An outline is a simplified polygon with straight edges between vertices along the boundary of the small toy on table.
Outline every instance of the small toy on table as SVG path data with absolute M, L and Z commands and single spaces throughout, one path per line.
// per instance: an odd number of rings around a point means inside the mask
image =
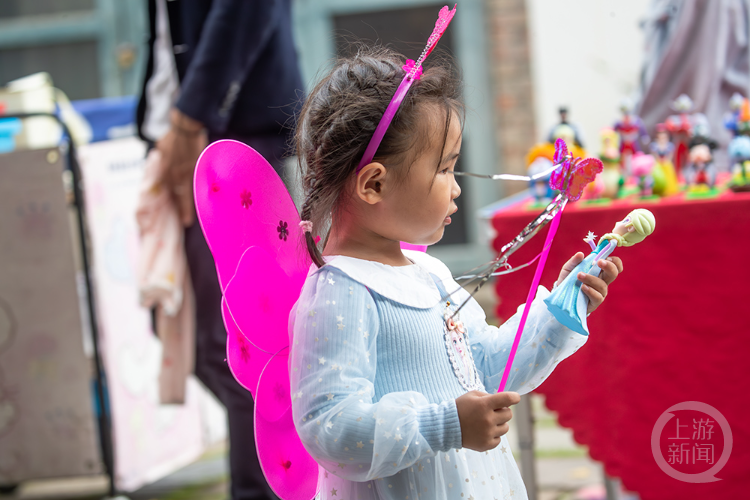
M 652 213 L 648 210 L 640 208 L 632 211 L 621 221 L 616 224 L 611 233 L 605 234 L 599 241 L 599 245 L 594 245 L 595 235 L 590 231 L 584 240 L 590 245 L 592 252 L 560 283 L 556 284 L 551 293 L 544 301 L 548 309 L 561 324 L 583 335 L 588 335 L 587 314 L 589 299 L 581 290 L 582 282 L 576 277 L 580 271 L 597 277 L 602 270 L 597 264 L 598 260 L 605 259 L 619 246 L 631 246 L 642 241 L 655 230 L 655 219 Z
M 669 132 L 672 134 L 672 138 L 675 145 L 674 166 L 677 174 L 681 174 L 683 168 L 688 164 L 688 155 L 690 138 L 692 135 L 693 123 L 689 113 L 693 108 L 693 101 L 685 94 L 681 94 L 672 104 L 672 108 L 680 114 L 672 115 L 668 117 L 665 123 Z
M 732 191 L 738 192 L 743 191 L 750 191 L 750 137 L 743 135 L 738 135 L 730 141 L 728 148 L 728 152 L 732 165 L 731 169 L 732 175 L 729 187 Z
M 650 150 L 656 161 L 654 168 L 654 174 L 655 184 L 653 190 L 655 194 L 662 196 L 668 196 L 673 195 L 679 192 L 679 185 L 673 162 L 674 146 L 670 140 L 668 127 L 663 123 L 656 125 L 656 140 L 650 144 Z
M 641 151 L 640 143 L 647 143 L 648 139 L 648 135 L 641 119 L 633 113 L 633 104 L 628 100 L 624 100 L 621 105 L 622 119 L 615 124 L 614 129 L 620 136 L 620 155 L 621 167 L 623 175 L 627 177 L 632 176 L 631 164 L 632 156 L 636 153 Z
M 730 112 L 725 115 L 724 122 L 725 128 L 732 132 L 733 136 L 739 135 L 738 130 L 738 125 L 740 120 L 740 116 L 743 105 L 743 103 L 747 100 L 740 94 L 736 92 L 731 97 L 729 102 Z
M 603 171 L 586 189 L 587 197 L 617 198 L 624 183 L 624 179 L 620 172 L 619 134 L 613 128 L 605 127 L 600 131 L 601 149 L 599 157 L 603 165 Z M 592 196 L 588 196 L 590 192 Z
M 712 151 L 717 147 L 717 143 L 711 139 L 703 136 L 696 136 L 691 139 L 688 160 L 688 164 L 683 174 L 688 187 L 688 193 L 707 193 L 715 187 L 717 171 L 713 161 Z
M 569 146 L 572 152 L 575 148 L 579 148 L 582 150 L 584 147 L 579 128 L 574 124 L 568 121 L 568 108 L 562 105 L 558 110 L 560 118 L 560 122 L 551 129 L 548 135 L 548 142 L 553 145 L 558 138 L 563 138 Z
M 651 155 L 639 152 L 634 155 L 632 161 L 632 173 L 640 192 L 640 196 L 645 197 L 649 197 L 654 194 L 655 176 L 654 178 L 655 161 L 654 157 Z
M 550 170 L 553 165 L 552 160 L 541 154 L 534 158 L 528 166 L 528 175 L 532 177 L 542 173 L 548 171 L 547 175 L 529 181 L 529 186 L 537 203 L 544 204 L 548 204 L 556 195 L 556 191 L 551 188 L 549 182 L 551 174 Z

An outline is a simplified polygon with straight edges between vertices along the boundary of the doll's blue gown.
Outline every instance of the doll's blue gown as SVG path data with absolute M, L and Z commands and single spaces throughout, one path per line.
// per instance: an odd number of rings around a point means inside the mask
M 597 277 L 602 270 L 595 263 L 595 258 L 598 254 L 600 259 L 606 259 L 617 246 L 616 240 L 605 240 L 601 241 L 594 251 L 587 256 L 560 284 L 553 289 L 551 293 L 544 301 L 548 309 L 561 324 L 583 335 L 588 335 L 587 316 L 588 298 L 581 290 L 582 282 L 576 278 L 579 272 L 590 274 Z

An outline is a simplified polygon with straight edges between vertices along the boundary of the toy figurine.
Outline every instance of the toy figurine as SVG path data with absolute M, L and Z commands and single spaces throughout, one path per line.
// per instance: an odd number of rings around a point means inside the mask
M 631 212 L 621 221 L 616 224 L 611 233 L 605 234 L 599 241 L 599 245 L 594 245 L 595 235 L 590 231 L 584 240 L 590 245 L 592 252 L 560 283 L 556 284 L 551 293 L 544 301 L 548 309 L 560 323 L 583 335 L 588 335 L 587 314 L 589 299 L 581 290 L 582 283 L 577 278 L 579 271 L 596 276 L 600 275 L 601 269 L 597 264 L 598 260 L 607 258 L 618 246 L 631 246 L 642 241 L 655 230 L 655 218 L 649 210 L 643 209 L 636 209 Z
M 633 114 L 633 104 L 628 100 L 624 100 L 621 105 L 622 119 L 615 124 L 614 129 L 620 136 L 620 151 L 621 167 L 623 175 L 630 178 L 631 173 L 631 159 L 634 154 L 641 151 L 640 143 L 647 143 L 648 139 L 648 135 L 640 117 Z
M 650 144 L 650 150 L 656 161 L 654 168 L 654 194 L 661 196 L 669 196 L 675 194 L 679 191 L 678 179 L 672 161 L 674 150 L 674 146 L 670 141 L 668 128 L 664 122 L 656 125 L 656 140 Z
M 732 163 L 731 171 L 732 177 L 729 186 L 730 189 L 737 192 L 742 191 L 750 191 L 750 137 L 743 135 L 738 135 L 730 141 L 728 148 L 728 153 Z
M 640 191 L 640 196 L 644 197 L 648 197 L 655 193 L 653 192 L 655 181 L 654 175 L 655 160 L 653 156 L 639 152 L 632 157 L 632 172 Z
M 684 173 L 685 180 L 688 185 L 688 190 L 692 192 L 704 192 L 713 188 L 716 180 L 716 168 L 713 163 L 712 150 L 717 147 L 716 141 L 703 137 L 697 136 L 691 140 L 687 166 Z
M 677 174 L 681 174 L 688 161 L 689 144 L 693 126 L 691 118 L 689 114 L 693 107 L 693 103 L 689 96 L 682 94 L 672 103 L 672 108 L 680 114 L 678 115 L 672 115 L 668 117 L 665 123 L 669 132 L 672 134 L 672 139 L 675 144 L 674 167 Z
M 735 136 L 750 136 L 750 100 L 746 99 L 743 99 L 736 117 L 734 132 L 735 132 Z
M 724 123 L 725 127 L 732 132 L 734 136 L 738 136 L 738 123 L 741 111 L 745 98 L 739 93 L 735 92 L 730 99 L 729 103 L 730 111 L 724 118 Z
M 620 172 L 619 134 L 613 129 L 608 127 L 602 129 L 600 133 L 601 143 L 601 152 L 599 157 L 603 164 L 603 171 L 594 182 L 601 182 L 603 188 L 600 196 L 613 199 L 618 197 L 621 189 L 624 183 L 624 179 Z
M 542 203 L 547 204 L 554 198 L 556 191 L 551 188 L 549 182 L 552 172 L 550 171 L 547 175 L 538 178 L 529 182 L 529 186 L 537 203 Z M 527 171 L 529 176 L 533 176 L 541 173 L 550 170 L 554 163 L 550 159 L 543 156 L 537 156 L 528 167 Z
M 575 124 L 569 122 L 567 118 L 568 114 L 568 109 L 564 106 L 559 108 L 560 123 L 552 128 L 548 136 L 548 142 L 554 144 L 558 138 L 563 138 L 568 145 L 574 145 L 579 148 L 583 149 L 584 147 L 579 129 Z M 565 137 L 561 136 L 558 130 L 561 127 L 565 127 L 570 130 L 571 133 L 565 132 Z

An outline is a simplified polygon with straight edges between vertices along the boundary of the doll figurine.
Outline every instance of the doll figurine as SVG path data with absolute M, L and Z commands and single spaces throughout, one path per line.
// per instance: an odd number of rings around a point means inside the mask
M 634 155 L 632 161 L 632 173 L 640 190 L 640 196 L 645 197 L 652 196 L 655 183 L 655 158 L 651 155 L 638 152 Z
M 737 114 L 734 131 L 736 136 L 746 136 L 750 135 L 750 100 L 746 99 L 743 99 Z
M 672 160 L 674 152 L 674 145 L 670 142 L 669 131 L 665 123 L 661 123 L 656 125 L 656 140 L 650 144 L 650 150 L 656 161 L 654 168 L 654 194 L 661 196 L 669 196 L 677 193 L 679 190 L 678 180 Z
M 556 191 L 551 188 L 550 183 L 551 172 L 546 175 L 529 182 L 529 186 L 537 203 L 548 203 L 556 195 Z M 528 166 L 528 175 L 533 176 L 549 170 L 554 165 L 550 159 L 543 156 L 537 156 Z
M 693 130 L 693 121 L 689 113 L 693 108 L 693 101 L 685 94 L 681 94 L 672 104 L 672 108 L 680 114 L 669 116 L 665 122 L 668 130 L 672 135 L 676 150 L 674 156 L 674 168 L 678 174 L 682 174 L 682 169 L 686 167 L 688 160 L 689 143 Z
M 641 151 L 640 143 L 648 141 L 648 135 L 641 119 L 633 113 L 633 107 L 629 100 L 625 100 L 621 105 L 622 119 L 614 125 L 614 130 L 620 134 L 620 147 L 621 167 L 623 175 L 627 177 L 632 176 L 631 167 L 631 159 L 634 154 Z
M 716 144 L 713 140 L 703 137 L 694 137 L 691 141 L 689 150 L 688 163 L 684 173 L 685 180 L 688 185 L 688 191 L 695 192 L 708 191 L 714 187 L 716 179 L 716 168 L 713 163 L 712 150 L 716 148 Z
M 566 129 L 564 133 L 567 135 L 570 130 L 570 137 L 565 137 L 566 143 L 570 149 L 572 144 L 579 148 L 583 149 L 584 147 L 580 132 L 578 126 L 568 121 L 568 111 L 567 107 L 561 106 L 558 111 L 559 111 L 560 121 L 558 125 L 552 127 L 548 135 L 548 142 L 553 144 L 557 139 L 561 137 L 560 127 Z
M 600 240 L 598 245 L 594 245 L 595 236 L 591 231 L 584 240 L 592 247 L 592 252 L 560 283 L 556 284 L 551 293 L 544 301 L 548 309 L 561 324 L 583 335 L 588 335 L 587 314 L 589 299 L 581 290 L 582 283 L 576 278 L 580 271 L 597 277 L 602 269 L 597 264 L 598 260 L 607 258 L 617 246 L 631 246 L 642 241 L 655 230 L 655 218 L 649 210 L 643 209 L 635 209 L 622 220 L 615 225 L 611 233 L 605 234 Z
M 741 109 L 742 109 L 745 98 L 739 93 L 735 92 L 731 97 L 729 102 L 730 112 L 725 116 L 724 121 L 725 128 L 729 130 L 736 137 L 738 135 L 738 124 L 740 120 Z
M 619 136 L 614 129 L 608 127 L 602 129 L 600 133 L 601 143 L 601 152 L 599 157 L 603 164 L 603 171 L 594 182 L 601 182 L 604 187 L 600 196 L 613 199 L 617 198 L 624 183 L 624 179 L 621 174 L 619 167 L 620 163 L 619 140 Z
M 738 135 L 731 140 L 728 147 L 728 152 L 731 162 L 731 169 L 732 175 L 729 187 L 734 191 L 750 191 L 750 137 L 742 135 Z

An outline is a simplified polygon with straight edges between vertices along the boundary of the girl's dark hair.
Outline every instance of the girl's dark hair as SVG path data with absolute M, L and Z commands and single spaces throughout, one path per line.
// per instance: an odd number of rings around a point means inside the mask
M 341 205 L 342 193 L 347 182 L 353 174 L 378 124 L 404 76 L 404 57 L 387 48 L 362 48 L 353 56 L 337 60 L 330 74 L 317 84 L 308 97 L 300 113 L 295 138 L 305 197 L 301 207 L 301 220 L 312 221 L 312 231 L 305 233 L 307 249 L 314 263 L 319 267 L 325 264 L 316 240 L 319 235 L 324 245 L 327 235 L 323 233 L 330 225 Z M 459 80 L 450 65 L 443 63 L 426 68 L 420 80 L 414 83 L 405 96 L 373 159 L 391 167 L 398 166 L 401 179 L 408 173 L 408 166 L 428 144 L 424 113 L 429 112 L 424 105 L 434 105 L 445 112 L 444 144 L 447 136 L 451 113 L 456 113 L 463 122 L 463 107 Z

